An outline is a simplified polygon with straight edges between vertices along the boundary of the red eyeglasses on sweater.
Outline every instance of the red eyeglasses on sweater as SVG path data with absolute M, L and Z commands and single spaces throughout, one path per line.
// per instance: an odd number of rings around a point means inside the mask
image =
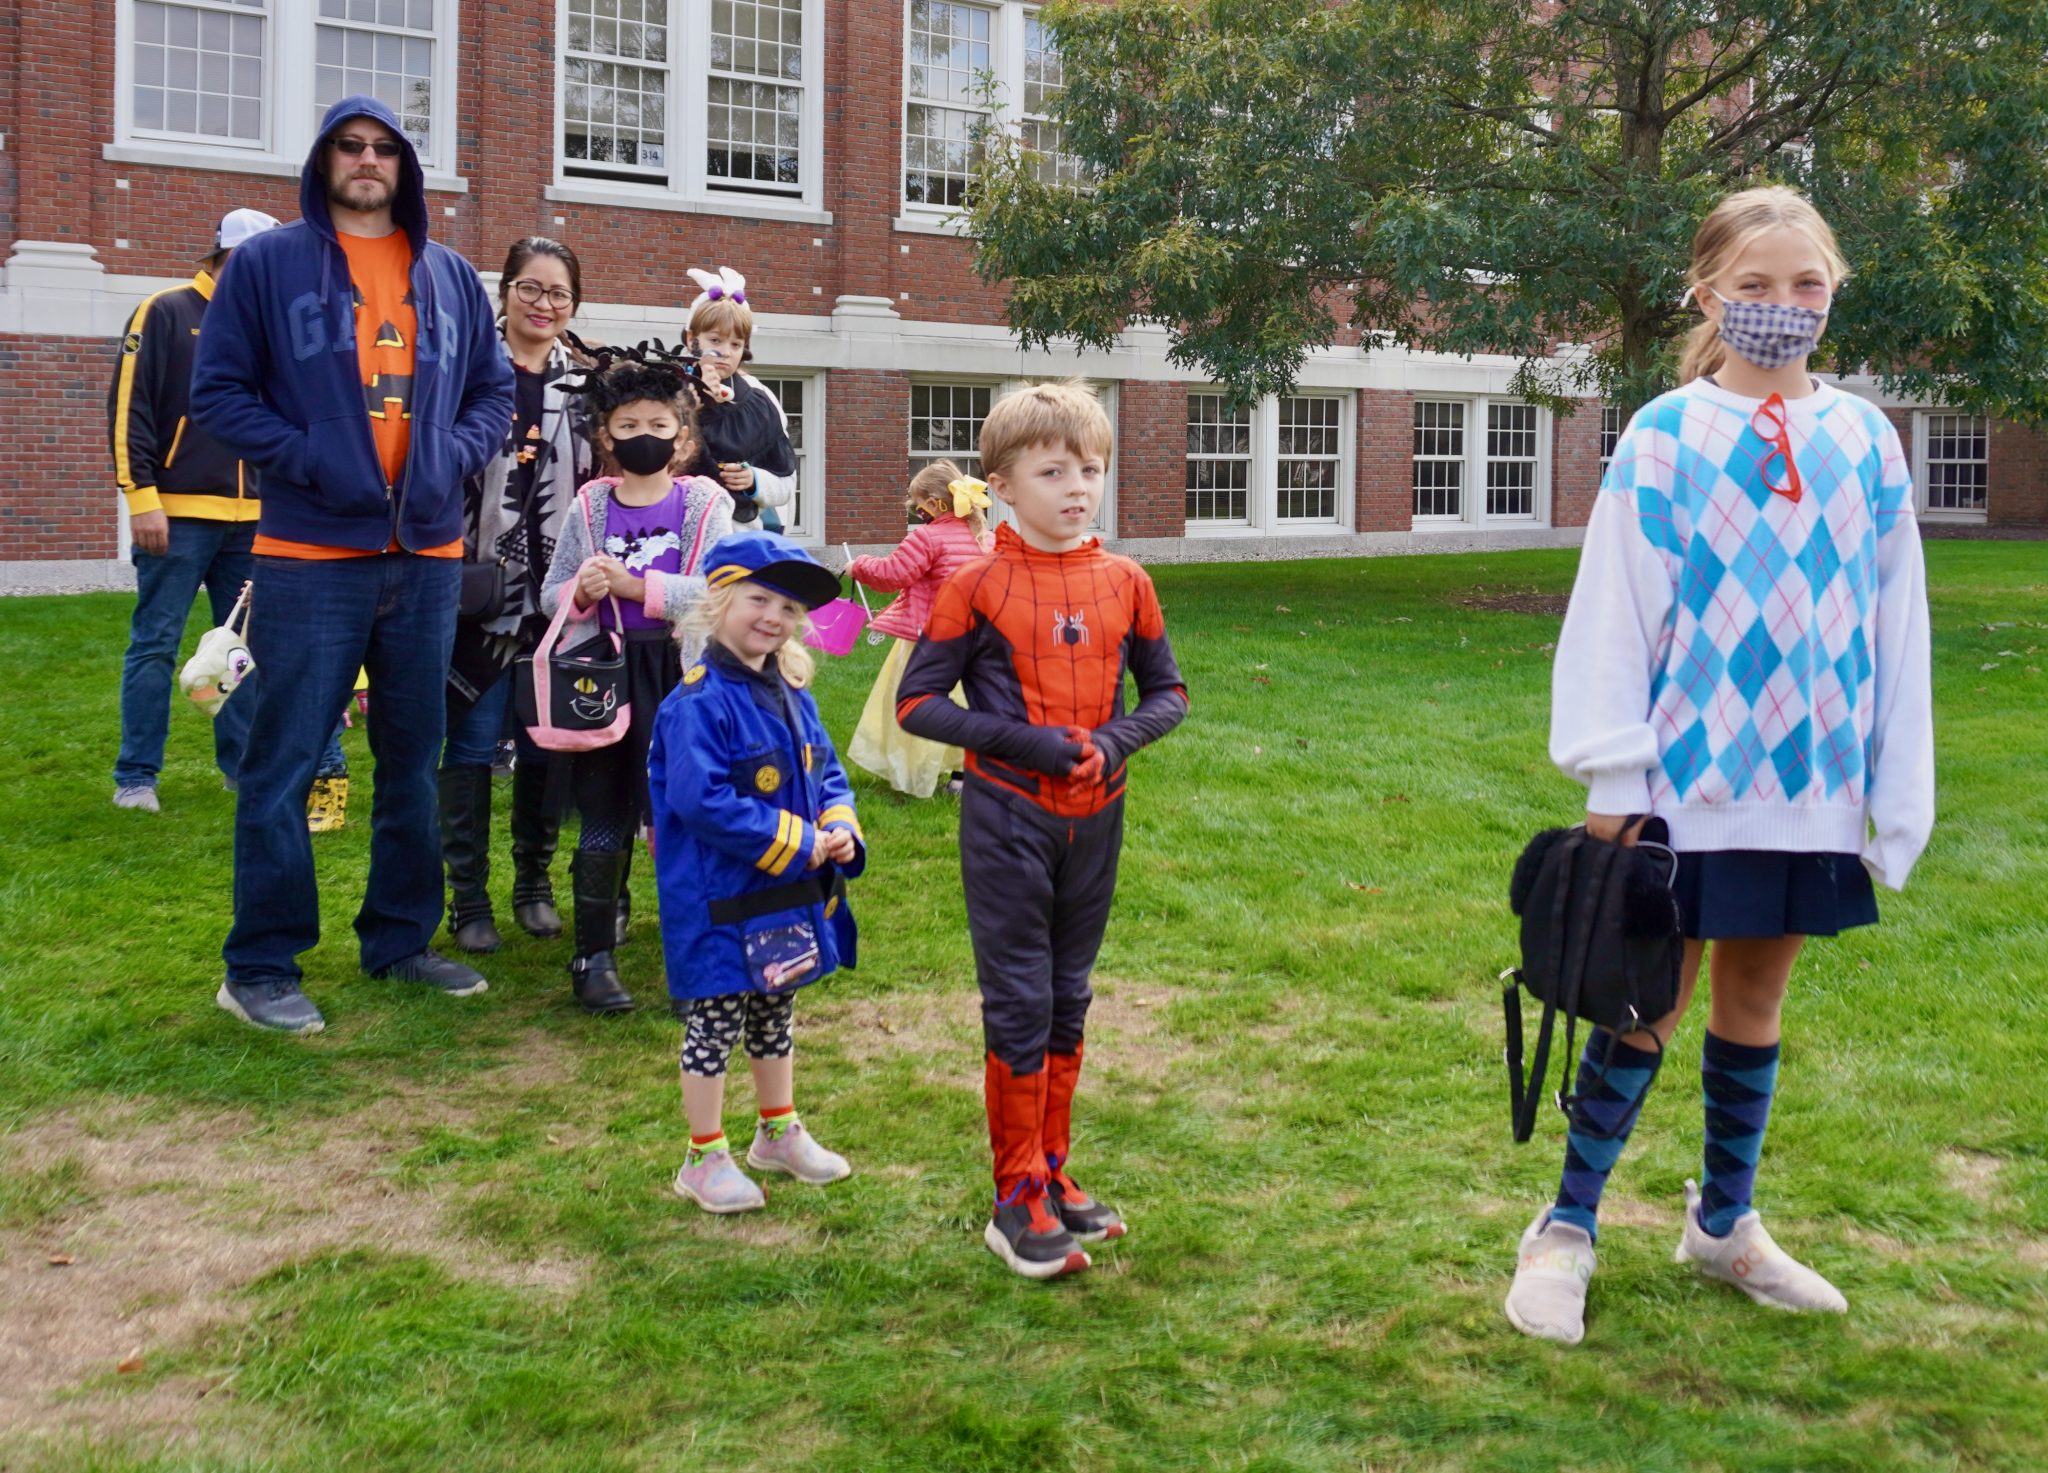
M 1774 393 L 1752 414 L 1751 429 L 1773 447 L 1762 463 L 1763 478 L 1771 491 L 1797 503 L 1801 498 L 1803 486 L 1790 439 L 1786 406 L 1781 395 Z M 1780 463 L 1785 484 L 1779 484 L 1773 477 L 1773 463 Z

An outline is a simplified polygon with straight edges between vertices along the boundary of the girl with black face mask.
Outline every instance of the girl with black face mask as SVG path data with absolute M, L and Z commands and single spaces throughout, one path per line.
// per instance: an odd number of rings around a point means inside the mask
M 585 389 L 598 450 L 619 472 L 585 484 L 566 516 L 540 599 L 550 617 L 569 598 L 572 620 L 590 621 L 589 631 L 618 629 L 624 636 L 632 724 L 621 741 L 572 756 L 575 800 L 583 821 L 573 867 L 575 949 L 570 972 L 576 999 L 588 1012 L 624 1012 L 634 1005 L 620 980 L 613 952 L 623 938 L 621 899 L 632 842 L 648 817 L 647 751 L 656 711 L 681 678 L 672 630 L 705 589 L 698 567 L 702 554 L 732 530 L 733 497 L 714 480 L 675 474 L 701 453 L 691 402 L 676 368 L 626 358 L 589 379 Z

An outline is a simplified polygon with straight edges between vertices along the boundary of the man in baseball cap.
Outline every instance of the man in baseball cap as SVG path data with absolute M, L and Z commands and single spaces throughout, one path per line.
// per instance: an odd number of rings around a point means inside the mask
M 188 397 L 199 334 L 221 264 L 236 246 L 280 222 L 259 210 L 237 208 L 219 221 L 212 249 L 190 283 L 154 293 L 137 307 L 120 342 L 108 403 L 111 445 L 117 484 L 129 510 L 138 593 L 121 685 L 121 743 L 114 773 L 116 807 L 156 812 L 176 654 L 195 594 L 205 585 L 216 626 L 225 619 L 252 570 L 258 507 L 255 472 L 188 418 Z M 216 757 L 231 777 L 236 759 L 232 722 L 216 728 Z

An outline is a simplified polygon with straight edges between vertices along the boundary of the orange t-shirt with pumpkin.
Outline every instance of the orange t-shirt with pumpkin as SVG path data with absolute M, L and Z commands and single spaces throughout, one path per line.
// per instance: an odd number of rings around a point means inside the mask
M 337 234 L 348 261 L 354 299 L 357 355 L 364 388 L 365 408 L 387 485 L 395 487 L 402 476 L 409 448 L 417 318 L 411 290 L 412 245 L 405 230 L 395 229 L 381 238 Z M 298 542 L 258 535 L 253 550 L 259 554 L 314 560 L 325 560 L 377 555 L 357 549 Z M 463 545 L 459 539 L 443 546 L 419 551 L 424 557 L 461 558 Z M 386 552 L 403 551 L 394 537 Z

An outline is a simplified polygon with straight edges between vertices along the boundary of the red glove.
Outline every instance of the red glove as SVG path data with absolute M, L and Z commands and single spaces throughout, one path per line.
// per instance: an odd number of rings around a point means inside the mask
M 1094 784 L 1100 782 L 1104 773 L 1104 757 L 1094 740 L 1092 730 L 1076 725 L 1065 728 L 1066 739 L 1080 747 L 1082 755 L 1067 775 L 1069 780 L 1081 784 Z

